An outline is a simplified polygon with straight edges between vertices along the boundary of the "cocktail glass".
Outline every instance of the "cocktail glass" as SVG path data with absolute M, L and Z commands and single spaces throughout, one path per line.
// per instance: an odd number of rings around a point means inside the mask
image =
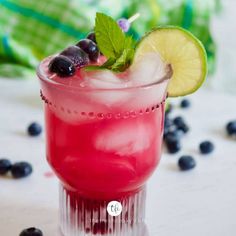
M 41 97 L 44 103 L 46 134 L 46 152 L 47 160 L 60 181 L 60 227 L 64 236 L 97 235 L 106 235 L 143 236 L 143 228 L 145 217 L 145 210 L 146 182 L 154 171 L 160 160 L 164 120 L 165 102 L 167 92 L 168 78 L 164 78 L 160 81 L 140 86 L 134 86 L 122 88 L 89 88 L 78 86 L 73 81 L 73 77 L 69 79 L 65 78 L 51 79 L 44 69 L 49 59 L 45 59 L 40 65 L 37 72 L 41 86 Z M 83 75 L 77 75 L 74 81 Z

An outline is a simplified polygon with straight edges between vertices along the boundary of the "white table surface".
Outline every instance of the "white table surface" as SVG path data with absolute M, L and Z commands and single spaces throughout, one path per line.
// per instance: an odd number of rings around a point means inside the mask
M 150 180 L 148 186 L 147 211 L 147 224 L 150 236 L 236 236 L 236 141 L 226 137 L 224 128 L 227 121 L 236 118 L 236 96 L 215 93 L 203 90 L 190 97 L 193 106 L 187 111 L 176 109 L 175 113 L 184 115 L 191 127 L 191 131 L 183 140 L 183 150 L 176 155 L 163 154 L 161 164 Z M 0 178 L 0 236 L 18 236 L 20 231 L 26 227 L 35 226 L 41 228 L 46 236 L 58 236 L 58 183 L 56 177 L 46 178 L 43 173 L 51 170 L 46 162 L 44 147 L 45 143 L 44 135 L 32 139 L 26 135 L 26 127 L 32 121 L 43 123 L 42 103 L 39 97 L 39 87 L 36 80 L 29 81 L 0 79 L 0 106 L 1 110 L 0 121 L 0 157 L 7 157 L 14 161 L 27 160 L 33 164 L 34 172 L 29 178 L 14 180 L 10 178 Z M 187 172 L 180 172 L 176 165 L 178 158 L 182 154 L 191 154 L 196 158 L 197 166 L 194 170 Z M 210 139 L 215 143 L 216 149 L 214 153 L 208 156 L 203 156 L 198 153 L 198 146 L 199 142 L 206 139 Z

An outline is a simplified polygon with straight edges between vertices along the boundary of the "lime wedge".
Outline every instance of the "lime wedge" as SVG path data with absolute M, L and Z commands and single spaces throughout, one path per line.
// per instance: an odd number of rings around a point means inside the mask
M 160 27 L 155 29 L 144 36 L 140 41 L 137 46 L 134 59 L 134 63 L 146 54 L 146 53 L 155 52 L 159 53 L 161 57 L 164 62 L 171 65 L 173 72 L 171 79 L 168 86 L 168 95 L 171 97 L 183 96 L 194 92 L 201 86 L 204 81 L 206 77 L 207 71 L 207 61 L 206 52 L 201 42 L 190 32 L 179 27 L 173 26 L 169 26 L 165 27 Z

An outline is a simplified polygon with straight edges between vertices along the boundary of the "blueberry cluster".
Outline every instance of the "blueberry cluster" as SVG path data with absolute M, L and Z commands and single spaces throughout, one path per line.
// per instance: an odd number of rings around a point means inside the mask
M 29 176 L 32 173 L 33 169 L 31 165 L 27 162 L 23 161 L 12 164 L 10 160 L 3 158 L 1 159 L 0 160 L 0 175 L 5 176 L 3 175 L 7 175 L 10 171 L 12 176 L 12 177 L 17 179 Z
M 173 118 L 170 117 L 170 115 L 173 110 L 173 107 L 170 103 L 166 111 L 164 126 L 164 141 L 166 145 L 167 151 L 172 154 L 174 154 L 180 151 L 182 147 L 182 139 L 186 133 L 188 133 L 190 129 L 184 118 L 182 116 L 178 116 Z M 192 156 L 188 155 L 184 155 L 180 157 L 178 161 L 178 165 L 181 170 L 189 170 L 195 167 L 196 166 L 196 162 L 194 158 Z M 214 151 L 214 144 L 210 141 L 204 141 L 199 144 L 199 152 L 202 154 L 208 154 Z M 189 100 L 187 99 L 183 99 L 180 103 L 180 107 L 184 109 L 189 108 L 191 104 Z
M 41 230 L 34 227 L 29 228 L 25 229 L 20 233 L 20 235 L 18 236 L 43 236 L 43 234 Z
M 95 34 L 94 32 L 90 32 L 87 36 L 87 38 L 85 39 L 80 40 L 76 45 L 70 46 L 64 50 L 57 56 L 52 59 L 49 64 L 49 71 L 55 73 L 59 76 L 62 77 L 66 77 L 71 76 L 75 74 L 76 68 L 78 68 L 82 67 L 86 65 L 90 62 L 94 63 L 98 60 L 100 53 L 98 47 L 96 43 Z
M 189 129 L 189 127 L 183 117 L 179 116 L 178 116 L 173 119 L 171 119 L 167 112 L 164 125 L 164 140 L 166 144 L 167 149 L 169 153 L 176 153 L 181 150 L 181 139 L 184 135 L 184 134 L 188 133 Z

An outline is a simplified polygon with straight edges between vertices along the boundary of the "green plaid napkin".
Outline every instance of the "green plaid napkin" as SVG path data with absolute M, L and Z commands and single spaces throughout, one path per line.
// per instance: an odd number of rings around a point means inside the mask
M 169 24 L 180 25 L 192 31 L 204 42 L 212 64 L 214 63 L 215 45 L 210 34 L 209 25 L 211 15 L 219 5 L 218 0 L 168 0 L 170 1 L 162 0 L 118 0 L 114 1 L 100 0 L 21 0 L 0 0 L 0 76 L 19 78 L 25 78 L 33 76 L 35 68 L 41 59 L 49 55 L 59 51 L 67 46 L 75 43 L 86 35 L 94 26 L 94 18 L 97 11 L 104 12 L 116 18 L 125 17 L 129 17 L 137 12 L 141 12 L 141 17 L 133 25 L 129 33 L 138 38 L 151 28 L 160 24 Z

